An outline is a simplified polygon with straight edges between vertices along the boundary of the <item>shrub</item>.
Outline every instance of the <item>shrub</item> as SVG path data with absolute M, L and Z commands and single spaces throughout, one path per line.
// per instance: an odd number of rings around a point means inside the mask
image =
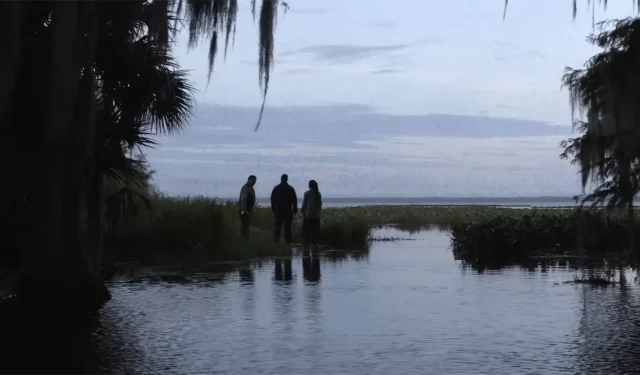
M 241 237 L 236 203 L 201 197 L 184 197 L 176 198 L 157 196 L 152 201 L 152 210 L 148 213 L 125 219 L 112 226 L 106 237 L 106 245 L 113 261 L 137 260 L 149 264 L 182 263 L 227 260 L 242 260 L 270 256 L 291 256 L 291 248 L 282 244 L 274 244 L 273 239 L 273 218 L 270 209 L 263 207 L 257 207 L 252 218 L 250 237 L 247 241 Z M 361 249 L 366 247 L 371 227 L 365 219 L 333 215 L 324 221 L 320 242 L 336 249 Z M 293 226 L 294 241 L 301 242 L 301 222 L 299 214 Z
M 531 210 L 515 210 L 507 215 L 503 213 L 467 223 L 452 226 L 451 239 L 454 256 L 458 259 L 470 262 L 513 263 L 535 255 L 561 255 L 582 253 L 592 255 L 601 255 L 611 252 L 623 252 L 628 250 L 628 239 L 626 219 L 619 215 L 601 210 L 590 211 L 575 209 L 535 209 Z

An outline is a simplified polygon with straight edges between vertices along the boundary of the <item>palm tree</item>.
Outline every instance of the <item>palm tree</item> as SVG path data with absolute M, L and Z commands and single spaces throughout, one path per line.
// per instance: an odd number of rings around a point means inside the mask
M 123 2 L 64 1 L 58 2 L 22 2 L 23 18 L 13 87 L 0 93 L 9 92 L 1 119 L 8 142 L 4 149 L 5 173 L 15 176 L 15 183 L 9 186 L 9 194 L 1 198 L 4 212 L 13 212 L 15 237 L 5 249 L 20 257 L 13 257 L 13 266 L 28 266 L 34 270 L 33 290 L 22 288 L 23 295 L 51 293 L 41 290 L 43 276 L 45 285 L 55 284 L 50 278 L 74 274 L 78 283 L 104 288 L 95 281 L 100 265 L 105 199 L 126 196 L 125 190 L 145 179 L 138 169 L 140 162 L 129 156 L 132 148 L 153 145 L 152 136 L 159 132 L 174 133 L 184 126 L 193 105 L 192 87 L 172 57 L 172 27 L 174 20 L 166 2 L 149 2 L 140 0 Z M 89 297 L 96 296 L 95 287 L 89 287 Z M 109 198 L 104 195 L 107 191 L 113 192 Z
M 93 207 L 91 211 L 94 225 L 94 235 L 98 237 L 97 260 L 101 258 L 104 230 L 103 219 L 117 211 L 113 207 L 129 207 L 140 203 L 149 205 L 144 193 L 149 191 L 148 177 L 143 167 L 144 161 L 131 156 L 132 151 L 154 146 L 153 136 L 158 133 L 174 134 L 184 128 L 191 114 L 194 101 L 193 87 L 187 78 L 187 71 L 180 70 L 172 54 L 171 26 L 173 22 L 173 13 L 168 9 L 168 17 L 157 19 L 157 14 L 167 12 L 167 4 L 155 3 L 156 8 L 145 1 L 128 3 L 128 19 L 135 19 L 143 23 L 132 23 L 128 29 L 114 23 L 105 24 L 99 35 L 99 46 L 97 84 L 98 109 L 97 114 L 96 163 L 90 189 L 93 193 L 88 202 Z M 122 6 L 116 2 L 102 4 L 101 12 L 112 14 L 108 20 L 123 12 Z M 150 32 L 142 25 L 156 25 L 155 32 Z
M 94 249 L 96 240 L 85 236 L 84 221 L 79 213 L 92 210 L 86 205 L 93 191 L 89 188 L 101 175 L 94 160 L 104 151 L 97 140 L 104 129 L 101 125 L 104 113 L 119 113 L 118 122 L 134 124 L 142 142 L 148 130 L 162 124 L 142 115 L 144 105 L 150 105 L 158 113 L 163 113 L 161 106 L 154 106 L 156 102 L 131 95 L 125 104 L 117 105 L 106 99 L 115 92 L 107 90 L 112 79 L 121 83 L 115 86 L 118 90 L 130 89 L 134 80 L 117 76 L 123 72 L 100 69 L 106 62 L 103 35 L 123 41 L 123 45 L 110 45 L 117 56 L 127 56 L 131 40 L 124 36 L 137 35 L 144 29 L 156 50 L 168 51 L 176 18 L 184 18 L 188 27 L 191 46 L 208 39 L 210 72 L 218 50 L 218 37 L 224 37 L 225 51 L 234 34 L 238 0 L 185 0 L 116 2 L 78 1 L 59 0 L 48 2 L 2 2 L 0 6 L 3 58 L 0 62 L 0 120 L 6 145 L 3 149 L 4 173 L 15 178 L 2 202 L 3 212 L 16 212 L 16 235 L 21 234 L 9 247 L 22 257 L 17 263 L 29 263 L 47 270 L 57 263 L 58 275 L 71 273 L 66 271 L 77 268 L 80 279 L 91 279 L 95 273 L 96 258 L 89 262 L 95 266 L 87 266 L 86 257 L 99 257 Z M 273 63 L 274 31 L 278 8 L 287 4 L 281 0 L 261 0 L 260 12 L 259 82 L 263 91 L 263 109 Z M 257 8 L 256 1 L 251 1 L 254 12 Z

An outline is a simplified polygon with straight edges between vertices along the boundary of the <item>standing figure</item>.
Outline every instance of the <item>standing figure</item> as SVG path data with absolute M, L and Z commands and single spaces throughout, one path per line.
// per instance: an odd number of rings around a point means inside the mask
M 249 233 L 251 218 L 256 199 L 255 196 L 254 186 L 257 179 L 255 175 L 249 176 L 246 184 L 242 186 L 240 193 L 239 202 L 238 201 L 240 219 L 241 221 L 241 235 L 244 239 L 249 237 Z
M 308 186 L 309 186 L 309 190 L 305 192 L 301 209 L 303 217 L 303 237 L 305 244 L 305 246 L 310 244 L 316 246 L 317 246 L 321 223 L 322 198 L 316 181 L 310 179 Z
M 281 177 L 281 183 L 275 186 L 271 195 L 271 208 L 274 215 L 274 219 L 275 223 L 274 227 L 274 241 L 278 244 L 280 237 L 281 231 L 284 230 L 285 243 L 291 244 L 291 225 L 293 220 L 293 216 L 297 213 L 297 196 L 294 188 L 288 184 L 288 176 L 284 173 Z

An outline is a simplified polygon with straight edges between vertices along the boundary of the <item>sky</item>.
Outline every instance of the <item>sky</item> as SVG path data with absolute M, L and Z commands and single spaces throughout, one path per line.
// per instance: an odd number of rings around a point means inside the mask
M 503 0 L 289 0 L 289 12 L 280 12 L 275 37 L 275 61 L 261 129 L 254 131 L 262 96 L 258 82 L 258 29 L 251 16 L 250 0 L 240 0 L 236 39 L 225 60 L 221 52 L 208 86 L 208 42 L 188 50 L 185 34 L 179 35 L 175 54 L 197 88 L 197 107 L 188 127 L 181 134 L 161 137 L 158 146 L 147 154 L 155 173 L 154 182 L 162 192 L 171 195 L 204 195 L 223 198 L 236 197 L 249 174 L 257 175 L 256 195 L 267 198 L 282 173 L 288 173 L 292 185 L 301 193 L 311 178 L 317 180 L 324 197 L 479 197 L 572 196 L 581 192 L 577 168 L 559 157 L 559 142 L 573 135 L 568 93 L 560 87 L 565 66 L 580 68 L 597 50 L 584 40 L 593 30 L 592 13 L 585 0 L 580 4 L 576 21 L 572 20 L 572 0 L 511 0 L 503 22 Z M 594 14 L 595 21 L 634 15 L 633 1 L 609 1 L 607 10 L 597 7 Z

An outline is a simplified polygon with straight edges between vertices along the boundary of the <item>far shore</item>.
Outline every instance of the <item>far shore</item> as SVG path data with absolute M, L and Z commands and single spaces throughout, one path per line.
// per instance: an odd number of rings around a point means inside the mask
M 383 205 L 397 205 L 456 206 L 467 206 L 471 205 L 490 206 L 536 207 L 548 207 L 552 206 L 563 207 L 575 206 L 576 204 L 573 196 L 503 197 L 339 197 L 323 196 L 323 202 L 326 207 L 339 206 Z M 269 206 L 270 202 L 269 197 L 257 197 L 257 203 L 261 206 Z M 217 198 L 223 201 L 236 201 L 237 197 L 229 198 Z M 299 200 L 301 200 L 302 192 L 298 192 Z M 213 199 L 217 197 L 210 197 Z

